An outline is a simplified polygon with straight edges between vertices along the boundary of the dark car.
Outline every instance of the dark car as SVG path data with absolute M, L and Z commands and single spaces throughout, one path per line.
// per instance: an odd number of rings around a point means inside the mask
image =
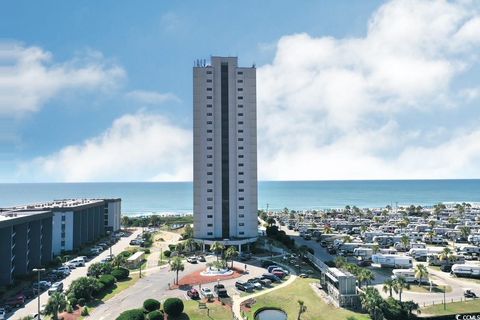
M 240 290 L 243 291 L 253 291 L 254 287 L 250 283 L 246 282 L 238 282 L 238 281 L 235 283 L 235 287 Z
M 187 296 L 191 298 L 192 299 L 199 299 L 199 294 L 197 290 L 193 288 L 187 291 Z
M 218 296 L 219 297 L 228 297 L 228 294 L 226 289 L 224 285 L 222 284 L 218 284 L 214 286 L 214 291 Z
M 37 289 L 35 288 L 28 288 L 24 290 L 23 289 L 22 293 L 25 297 L 26 299 L 30 299 L 36 296 L 37 294 Z
M 451 272 L 452 269 L 452 265 L 449 265 L 445 264 L 440 266 L 440 270 L 444 272 Z
M 23 307 L 25 303 L 25 296 L 21 294 L 14 297 L 13 297 L 9 299 L 5 302 L 5 306 L 11 307 L 14 308 Z
M 262 278 L 267 279 L 273 282 L 281 282 L 281 279 L 275 275 L 270 273 L 264 273 L 262 276 Z
M 201 255 L 197 257 L 197 260 L 200 262 L 206 262 L 206 260 L 204 256 Z
M 470 289 L 466 289 L 464 292 L 464 297 L 467 298 L 477 298 L 476 294 L 472 291 Z

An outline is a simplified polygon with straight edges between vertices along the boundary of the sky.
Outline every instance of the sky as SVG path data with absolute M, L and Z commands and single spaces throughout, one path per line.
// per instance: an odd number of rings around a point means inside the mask
M 257 66 L 258 172 L 260 180 L 445 179 L 480 177 L 480 2 L 467 0 L 451 1 L 402 0 L 384 1 L 279 1 L 140 1 L 16 1 L 2 1 L 0 13 L 0 182 L 188 181 L 192 179 L 192 68 L 194 59 L 209 59 L 211 55 L 238 56 L 240 66 Z

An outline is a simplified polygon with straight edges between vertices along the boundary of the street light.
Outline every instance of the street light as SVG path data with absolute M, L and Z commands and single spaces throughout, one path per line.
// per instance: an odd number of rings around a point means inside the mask
M 40 311 L 40 273 L 45 271 L 45 268 L 35 268 L 31 271 L 36 272 L 37 272 L 38 276 L 37 288 L 37 292 L 38 310 L 38 320 L 42 319 L 41 318 Z

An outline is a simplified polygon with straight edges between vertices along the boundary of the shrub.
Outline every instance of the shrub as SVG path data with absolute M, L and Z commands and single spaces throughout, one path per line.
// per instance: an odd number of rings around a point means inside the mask
M 149 312 L 154 311 L 160 309 L 160 303 L 158 300 L 152 299 L 148 299 L 144 301 L 143 306 L 145 310 Z
M 169 256 L 170 258 L 171 252 L 170 250 L 169 250 L 165 250 L 163 253 L 164 256 L 168 258 Z
M 66 309 L 67 313 L 73 313 L 73 308 L 71 304 L 69 303 L 68 302 Z
M 82 309 L 81 314 L 81 316 L 88 316 L 89 314 L 89 310 L 87 306 L 86 306 Z
M 167 313 L 169 317 L 177 317 L 182 313 L 184 309 L 184 305 L 181 299 L 177 298 L 167 298 L 164 303 L 164 307 L 163 308 L 165 312 L 166 313 Z
M 164 319 L 164 315 L 163 311 L 156 310 L 151 312 L 147 315 L 148 320 L 162 320 Z
M 118 255 L 124 256 L 126 258 L 130 257 L 132 254 L 132 252 L 128 251 L 123 251 Z
M 83 307 L 86 303 L 86 299 L 85 298 L 81 298 L 79 299 L 78 300 L 78 304 Z
M 117 279 L 115 280 L 123 280 L 128 278 L 129 274 L 129 270 L 125 268 L 120 267 L 115 269 L 111 272 L 111 275 Z
M 115 319 L 118 320 L 145 320 L 145 318 L 143 310 L 139 309 L 132 309 L 123 312 Z
M 116 281 L 114 276 L 112 275 L 102 275 L 99 279 L 99 280 L 103 285 L 104 283 L 105 288 L 109 288 L 113 286 L 114 285 Z
M 78 303 L 78 299 L 74 297 L 69 298 L 71 297 L 68 298 L 69 304 L 73 307 L 75 307 Z
M 151 253 L 150 249 L 146 248 L 141 250 L 146 254 L 150 254 Z
M 92 294 L 96 292 L 100 289 L 101 285 L 97 278 L 90 277 L 80 277 L 72 282 L 67 292 L 67 295 L 70 296 L 71 294 L 78 299 L 82 298 L 86 301 L 88 301 L 92 298 Z

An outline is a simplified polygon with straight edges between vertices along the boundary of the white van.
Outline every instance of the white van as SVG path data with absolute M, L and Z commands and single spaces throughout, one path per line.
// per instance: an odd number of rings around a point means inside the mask
M 393 269 L 392 271 L 393 275 L 390 277 L 394 280 L 400 278 L 398 277 L 402 277 L 407 281 L 405 282 L 411 283 L 418 282 L 418 281 L 415 277 L 415 270 L 411 268 L 409 269 Z
M 477 278 L 480 277 L 480 265 L 476 265 L 458 264 L 454 264 L 451 271 L 452 273 L 453 274 L 459 277 L 473 277 Z

